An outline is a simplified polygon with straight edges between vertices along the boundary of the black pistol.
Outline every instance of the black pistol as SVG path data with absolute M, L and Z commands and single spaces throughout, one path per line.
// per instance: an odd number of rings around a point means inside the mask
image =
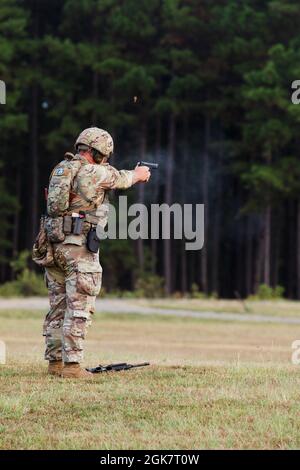
M 154 169 L 158 169 L 159 168 L 159 164 L 157 163 L 147 162 L 143 161 L 139 161 L 137 164 L 137 166 L 145 166 L 149 168 L 150 170 Z

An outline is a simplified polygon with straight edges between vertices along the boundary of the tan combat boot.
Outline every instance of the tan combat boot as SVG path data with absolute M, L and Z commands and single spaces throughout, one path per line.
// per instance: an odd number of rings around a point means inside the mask
M 49 361 L 48 370 L 48 374 L 56 376 L 61 376 L 62 371 L 63 367 L 63 363 L 62 360 L 59 360 L 55 361 Z
M 87 371 L 86 370 L 81 368 L 79 363 L 69 362 L 71 363 L 65 363 L 62 372 L 61 376 L 64 378 L 84 379 L 91 380 L 94 378 L 92 373 Z

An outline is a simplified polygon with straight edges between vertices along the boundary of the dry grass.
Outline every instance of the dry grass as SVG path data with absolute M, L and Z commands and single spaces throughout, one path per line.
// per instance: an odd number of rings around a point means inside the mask
M 68 381 L 47 376 L 44 363 L 40 358 L 43 348 L 40 332 L 42 319 L 36 312 L 0 312 L 0 339 L 6 340 L 8 351 L 8 364 L 0 367 L 0 449 L 141 449 L 264 448 L 280 449 L 300 447 L 299 407 L 300 389 L 299 367 L 290 365 L 291 341 L 300 338 L 300 331 L 289 325 L 244 324 L 201 321 L 189 318 L 141 317 L 134 315 L 103 315 L 96 318 L 87 341 L 87 364 L 95 365 L 99 362 L 149 360 L 153 365 L 149 368 L 99 376 L 91 383 Z

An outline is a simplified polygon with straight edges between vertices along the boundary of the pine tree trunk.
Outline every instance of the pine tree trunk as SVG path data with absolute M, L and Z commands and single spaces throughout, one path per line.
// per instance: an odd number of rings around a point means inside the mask
M 186 198 L 186 182 L 187 170 L 189 155 L 189 117 L 186 112 L 183 117 L 183 157 L 181 169 L 181 204 L 183 209 Z M 181 289 L 182 293 L 186 293 L 188 288 L 187 283 L 187 255 L 185 247 L 185 242 L 184 237 L 181 242 L 181 268 L 180 273 Z
M 300 199 L 298 199 L 297 204 L 297 278 L 297 299 L 300 299 Z
M 38 153 L 38 84 L 33 84 L 31 92 L 31 109 L 30 132 L 30 142 L 31 164 L 31 201 L 30 206 L 31 210 L 30 217 L 30 234 L 29 247 L 31 247 L 33 241 L 36 235 L 38 226 L 38 222 L 39 178 L 39 170 L 38 166 L 39 162 Z
M 274 287 L 278 285 L 279 285 L 279 280 L 280 258 L 281 236 L 281 225 L 282 213 L 281 208 L 277 211 L 276 216 L 276 225 L 274 228 L 275 232 L 274 243 L 274 251 L 272 254 L 272 259 L 274 260 L 273 264 L 273 268 L 271 272 L 272 274 L 271 278 L 271 282 Z
M 264 256 L 263 277 L 263 283 L 269 286 L 271 282 L 270 276 L 271 262 L 271 201 L 269 200 L 265 211 L 264 220 Z M 267 165 L 271 165 L 272 159 L 272 154 L 270 150 L 266 156 L 266 161 Z
M 139 155 L 140 160 L 146 160 L 147 133 L 147 124 L 144 119 L 141 126 L 140 143 L 140 150 Z M 144 264 L 145 260 L 144 253 L 144 240 L 140 238 L 137 241 L 139 270 L 144 271 Z M 140 204 L 144 204 L 145 196 L 145 184 L 138 184 L 138 201 Z
M 213 292 L 219 294 L 219 264 L 220 242 L 221 223 L 222 205 L 222 173 L 223 151 L 223 146 L 221 141 L 220 148 L 218 154 L 218 158 L 216 162 L 217 169 L 216 184 L 216 190 L 215 207 L 213 219 L 213 227 L 212 250 L 212 288 Z
M 18 251 L 18 241 L 20 225 L 20 212 L 18 206 L 15 210 L 14 214 L 13 231 L 12 250 L 13 257 L 14 259 L 17 255 Z M 19 204 L 21 199 L 21 167 L 19 164 L 17 168 L 16 181 L 16 196 L 17 204 Z M 13 280 L 14 275 L 12 270 L 11 273 L 11 277 Z
M 295 201 L 291 200 L 288 203 L 288 219 L 287 223 L 288 241 L 288 245 L 286 257 L 288 265 L 287 274 L 287 294 L 288 298 L 292 299 L 295 294 L 295 280 L 297 265 L 297 257 L 295 260 L 295 248 L 297 241 L 295 231 L 295 220 L 297 216 L 296 209 L 298 212 L 298 205 L 295 209 Z M 297 236 L 298 239 L 298 233 Z
M 235 274 L 234 285 L 235 297 L 242 298 L 244 294 L 244 278 L 245 256 L 244 244 L 245 242 L 244 233 L 244 229 L 245 217 L 238 217 L 236 221 L 236 229 L 235 252 L 235 261 L 234 259 L 235 267 Z M 236 192 L 234 196 L 237 202 L 238 208 L 238 214 L 243 204 L 243 189 L 240 183 L 238 181 Z
M 240 299 L 244 296 L 244 269 L 245 265 L 244 238 L 243 233 L 244 235 L 243 225 L 244 227 L 244 218 L 240 218 L 238 221 L 237 231 L 238 235 L 236 243 L 236 276 L 235 287 Z
M 254 288 L 254 292 L 256 293 L 260 284 L 261 284 L 262 276 L 263 265 L 264 245 L 264 230 L 263 228 L 260 232 L 259 237 L 257 243 L 256 251 L 257 255 L 256 256 L 255 271 Z
M 6 272 L 7 264 L 5 262 L 1 262 L 0 267 L 0 276 L 2 284 L 4 281 L 5 283 L 6 277 Z M 5 251 L 3 250 L 0 251 L 0 256 L 1 258 L 5 258 Z
M 30 124 L 30 144 L 31 166 L 30 170 L 31 172 L 30 197 L 30 218 L 29 216 L 30 226 L 28 232 L 29 236 L 28 245 L 31 248 L 34 238 L 35 238 L 38 226 L 38 215 L 39 173 L 38 140 L 38 123 L 39 101 L 39 87 L 36 79 L 34 79 L 31 88 Z M 33 1 L 33 35 L 36 41 L 38 41 L 39 35 L 39 5 L 38 1 Z M 37 60 L 35 56 L 32 69 L 37 70 Z
M 98 108 L 99 88 L 99 75 L 98 71 L 94 70 L 93 72 L 92 83 L 92 91 L 94 102 L 94 108 L 91 116 L 92 120 L 91 124 L 92 126 L 97 127 L 97 114 Z M 93 44 L 95 48 L 99 47 L 99 33 L 98 29 L 94 26 L 95 30 L 94 29 L 93 40 Z
M 156 118 L 155 139 L 155 160 L 159 163 L 161 159 L 161 135 L 162 127 L 161 116 L 157 114 Z M 153 195 L 151 199 L 151 203 L 154 204 L 158 202 L 159 182 L 159 171 L 154 171 L 151 176 L 152 185 L 153 189 Z M 157 273 L 156 272 L 157 266 L 157 239 L 151 239 L 151 269 L 153 274 Z
M 221 197 L 218 201 L 218 205 L 214 212 L 213 225 L 214 229 L 213 233 L 212 246 L 212 291 L 219 295 L 219 264 L 220 242 L 220 232 L 221 210 Z
M 271 252 L 271 208 L 270 204 L 269 204 L 266 209 L 264 217 L 265 221 L 264 220 L 265 225 L 264 230 L 264 272 L 263 281 L 266 285 L 270 285 L 270 274 Z
M 173 183 L 173 170 L 175 154 L 175 129 L 176 125 L 175 120 L 175 115 L 172 113 L 170 113 L 169 122 L 168 147 L 168 152 L 166 166 L 166 175 L 165 198 L 165 204 L 172 205 Z M 172 291 L 172 245 L 171 240 L 163 240 L 164 252 L 164 267 L 165 287 L 165 291 L 166 295 L 170 295 Z
M 202 179 L 203 201 L 205 214 L 204 227 L 204 246 L 200 253 L 201 275 L 200 277 L 201 289 L 204 293 L 208 294 L 208 287 L 207 252 L 208 248 L 207 243 L 208 226 L 209 222 L 208 216 L 209 212 L 208 186 L 209 164 L 209 152 L 211 124 L 210 119 L 207 115 L 205 118 L 205 125 L 204 148 L 202 166 Z
M 253 274 L 253 247 L 252 224 L 252 220 L 250 215 L 249 214 L 247 218 L 246 233 L 246 296 L 252 295 L 253 291 L 253 286 L 252 282 Z
M 93 84 L 92 82 L 93 95 L 95 102 L 97 102 L 99 95 L 99 75 L 97 71 L 94 71 L 93 76 Z M 97 107 L 96 104 L 92 112 L 92 126 L 95 126 L 96 128 L 97 122 Z

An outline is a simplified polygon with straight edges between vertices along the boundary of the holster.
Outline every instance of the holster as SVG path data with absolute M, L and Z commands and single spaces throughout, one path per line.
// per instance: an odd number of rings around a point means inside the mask
M 87 247 L 89 251 L 93 253 L 97 253 L 99 249 L 100 241 L 98 237 L 97 238 L 96 227 L 91 227 L 87 235 Z

